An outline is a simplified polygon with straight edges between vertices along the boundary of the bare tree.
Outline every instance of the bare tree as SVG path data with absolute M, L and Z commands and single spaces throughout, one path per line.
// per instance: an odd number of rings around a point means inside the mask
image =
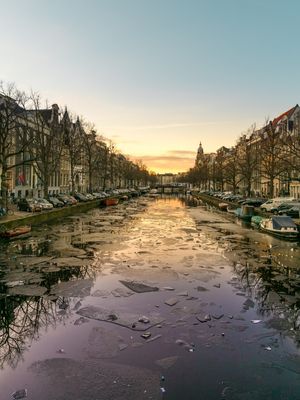
M 136 160 L 137 172 L 137 176 L 138 184 L 141 185 L 147 185 L 149 174 L 149 173 L 146 166 L 143 162 L 142 160 L 138 160 L 137 162 Z
M 281 153 L 282 147 L 280 133 L 281 132 L 276 129 L 276 125 L 270 122 L 261 130 L 260 151 L 260 158 L 261 172 L 263 177 L 267 179 L 268 185 L 268 195 L 272 197 L 274 196 L 274 181 L 281 173 L 284 169 L 284 163 L 282 162 Z
M 238 155 L 237 162 L 238 167 L 241 178 L 244 181 L 246 194 L 250 196 L 251 191 L 252 183 L 254 179 L 254 174 L 257 168 L 258 162 L 257 145 L 257 141 L 255 135 L 255 126 L 253 125 L 248 131 L 248 133 L 243 135 L 240 137 L 236 146 Z
M 28 155 L 28 147 L 30 143 L 28 120 L 26 105 L 28 98 L 25 93 L 18 90 L 14 84 L 4 85 L 1 81 L 0 86 L 0 149 L 1 191 L 1 204 L 3 207 L 7 207 L 8 192 L 8 172 L 21 165 L 25 165 L 31 161 Z
M 88 189 L 87 189 L 89 193 L 92 193 L 93 185 L 93 174 L 94 174 L 97 163 L 97 158 L 96 137 L 96 131 L 92 128 L 91 127 L 87 133 L 86 131 L 83 137 L 83 141 L 85 152 L 87 173 L 88 177 Z
M 55 103 L 50 110 L 46 103 L 45 108 L 41 108 L 41 100 L 39 95 L 35 93 L 32 93 L 31 98 L 33 109 L 28 112 L 33 125 L 32 139 L 33 145 L 30 149 L 31 156 L 35 159 L 34 166 L 35 171 L 43 187 L 44 196 L 48 198 L 49 187 L 51 178 L 55 173 L 58 174 L 62 150 L 63 148 L 63 137 L 59 121 L 59 108 Z
M 85 142 L 85 133 L 78 116 L 76 122 L 72 122 L 76 119 L 65 109 L 65 111 L 61 121 L 61 125 L 63 141 L 63 150 L 66 157 L 69 163 L 70 169 L 70 173 L 71 191 L 73 195 L 76 190 L 76 179 L 79 183 L 79 174 L 83 173 L 84 164 Z
M 100 188 L 101 184 L 101 180 L 104 178 L 107 173 L 107 158 L 105 152 L 106 148 L 105 144 L 102 139 L 97 133 L 94 125 L 90 123 L 82 122 L 82 126 L 84 126 L 84 135 L 82 136 L 85 153 L 85 161 L 88 178 L 88 192 L 92 192 L 94 188 Z
M 109 175 L 110 186 L 113 188 L 115 184 L 115 180 L 116 176 L 115 177 L 116 169 L 116 157 L 117 153 L 116 151 L 115 144 L 110 139 L 108 146 L 108 177 Z
M 224 190 L 225 176 L 224 171 L 226 160 L 226 156 L 229 149 L 225 148 L 227 147 L 222 146 L 221 148 L 217 150 L 217 153 L 215 159 L 215 178 L 217 182 L 219 184 L 219 188 L 222 192 Z
M 107 187 L 106 188 L 108 176 L 109 154 L 109 150 L 107 145 L 104 141 L 100 140 L 99 143 L 99 158 L 98 162 L 99 168 L 101 172 L 102 188 L 104 191 Z
M 224 171 L 224 179 L 232 188 L 233 193 L 235 194 L 237 190 L 239 184 L 241 180 L 242 179 L 240 173 L 239 175 L 238 159 L 239 159 L 237 147 L 232 147 L 230 151 L 226 160 Z

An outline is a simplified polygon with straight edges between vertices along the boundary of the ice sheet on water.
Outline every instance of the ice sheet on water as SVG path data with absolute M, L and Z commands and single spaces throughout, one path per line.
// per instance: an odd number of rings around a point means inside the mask
M 165 369 L 168 369 L 172 367 L 177 362 L 179 357 L 177 356 L 171 356 L 169 357 L 168 357 L 156 360 L 155 363 L 161 367 Z
M 33 296 L 42 296 L 47 292 L 47 288 L 41 286 L 35 285 L 25 285 L 23 286 L 15 286 L 9 289 L 9 295 L 14 295 Z
M 51 294 L 67 297 L 83 297 L 89 295 L 92 287 L 93 285 L 93 280 L 91 279 L 79 279 L 75 281 L 60 282 L 59 284 L 54 285 L 51 289 Z
M 90 357 L 95 358 L 111 358 L 116 357 L 120 350 L 120 346 L 122 349 L 128 346 L 127 345 L 122 337 L 116 333 L 114 329 L 110 326 L 107 325 L 105 326 L 94 327 L 91 331 L 88 338 L 88 343 L 87 352 Z
M 156 400 L 160 400 L 161 398 L 159 374 L 151 369 L 147 369 L 140 366 L 136 367 L 122 364 L 109 362 L 96 358 L 81 361 L 63 357 L 52 358 L 41 361 L 38 361 L 31 365 L 30 370 L 34 374 L 45 383 L 42 387 L 37 385 L 31 389 L 32 398 L 45 400 L 62 399 L 107 399 L 122 400 L 126 399 L 139 400 L 142 398 Z M 43 390 L 46 383 L 47 391 Z M 54 380 L 55 385 L 51 384 Z
M 88 259 L 80 259 L 76 257 L 59 257 L 61 258 L 56 258 L 52 260 L 52 263 L 57 266 L 60 267 L 81 267 L 87 265 L 88 265 L 92 262 Z
M 177 304 L 179 301 L 179 299 L 175 297 L 165 300 L 165 304 L 170 305 L 168 306 L 173 306 Z
M 117 288 L 111 291 L 111 294 L 115 297 L 129 297 L 133 295 L 134 293 L 133 291 L 127 290 L 124 288 L 120 288 L 122 287 L 118 288 Z
M 158 315 L 153 316 L 149 316 L 149 324 L 144 324 L 143 322 L 139 322 L 140 315 L 128 312 L 121 310 L 117 312 L 99 307 L 93 306 L 87 306 L 78 310 L 77 314 L 91 319 L 113 323 L 136 331 L 145 331 L 152 327 L 161 323 L 165 320 Z
M 157 291 L 160 289 L 157 287 L 148 285 L 144 283 L 135 281 L 128 281 L 120 280 L 120 284 L 121 283 L 128 288 L 133 291 L 139 293 L 152 292 Z

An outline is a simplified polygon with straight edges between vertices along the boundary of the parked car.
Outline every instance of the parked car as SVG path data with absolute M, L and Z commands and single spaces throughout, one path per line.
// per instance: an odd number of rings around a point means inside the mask
M 279 215 L 287 215 L 293 218 L 299 218 L 300 203 L 299 201 L 295 201 L 295 202 L 284 203 L 279 206 L 278 207 L 278 208 L 271 212 L 273 212 Z
M 56 208 L 60 207 L 64 207 L 64 203 L 57 198 L 55 197 L 49 197 L 49 202 Z
M 53 209 L 53 204 L 52 204 L 47 200 L 43 198 L 36 198 L 35 200 L 40 206 L 42 210 L 49 210 Z
M 139 194 L 139 193 L 136 189 L 132 188 L 129 188 L 129 195 L 133 197 L 137 197 Z
M 95 198 L 92 194 L 88 193 L 84 195 L 88 200 L 94 200 Z
M 102 199 L 108 196 L 107 195 L 105 192 L 96 192 L 92 194 L 94 195 L 93 196 L 97 199 Z
M 75 197 L 71 195 L 67 195 L 68 199 L 72 202 L 73 205 L 78 203 L 78 201 Z
M 17 206 L 20 211 L 36 212 L 42 210 L 41 206 L 33 199 L 31 198 L 20 198 Z
M 278 197 L 276 198 L 270 199 L 264 203 L 260 205 L 261 210 L 266 211 L 270 211 L 275 208 L 279 206 L 280 204 L 295 201 L 295 199 L 291 197 Z
M 280 212 L 278 211 L 284 211 L 294 207 L 299 208 L 300 208 L 300 202 L 298 201 L 291 201 L 289 202 L 288 202 L 280 204 L 276 207 L 271 209 L 271 212 L 275 213 L 275 214 Z
M 75 193 L 74 195 L 75 199 L 79 201 L 80 202 L 85 202 L 89 200 L 86 196 L 81 193 Z
M 255 198 L 248 198 L 246 199 L 240 204 L 245 205 L 250 205 L 256 207 L 260 207 L 264 202 L 265 204 L 265 199 Z
M 278 211 L 278 214 L 281 215 L 286 215 L 292 218 L 299 218 L 300 214 L 300 206 L 293 206 L 293 207 L 286 209 L 285 209 Z
M 77 200 L 72 198 L 71 196 L 65 194 L 61 194 L 57 196 L 58 200 L 62 201 L 65 205 L 72 205 L 77 203 Z

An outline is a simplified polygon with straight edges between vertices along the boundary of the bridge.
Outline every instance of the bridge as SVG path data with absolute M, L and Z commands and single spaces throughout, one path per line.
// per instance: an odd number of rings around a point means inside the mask
M 151 187 L 157 189 L 159 193 L 187 193 L 185 192 L 189 189 L 188 188 L 187 184 L 169 183 L 170 184 L 155 184 Z

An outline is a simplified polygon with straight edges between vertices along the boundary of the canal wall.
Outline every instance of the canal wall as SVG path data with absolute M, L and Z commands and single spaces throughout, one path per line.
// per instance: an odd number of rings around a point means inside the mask
M 13 217 L 7 220 L 0 220 L 0 231 L 5 230 L 12 229 L 20 226 L 29 225 L 33 226 L 38 225 L 63 218 L 73 214 L 82 213 L 94 208 L 102 206 L 103 200 L 98 199 L 87 202 L 79 203 L 75 205 L 63 207 L 64 208 L 55 209 L 47 211 L 43 211 L 38 213 L 28 213 L 28 215 L 22 216 Z
M 201 193 L 199 194 L 193 194 L 193 196 L 194 196 L 206 203 L 219 209 L 220 211 L 219 204 L 222 203 L 226 203 L 231 206 L 235 206 L 237 208 L 241 207 L 241 204 L 232 202 L 230 202 L 217 198 L 207 195 Z M 255 215 L 258 215 L 264 217 L 268 217 L 274 214 L 262 211 L 261 209 L 256 207 L 254 210 L 255 210 Z M 224 215 L 228 213 L 224 212 Z

